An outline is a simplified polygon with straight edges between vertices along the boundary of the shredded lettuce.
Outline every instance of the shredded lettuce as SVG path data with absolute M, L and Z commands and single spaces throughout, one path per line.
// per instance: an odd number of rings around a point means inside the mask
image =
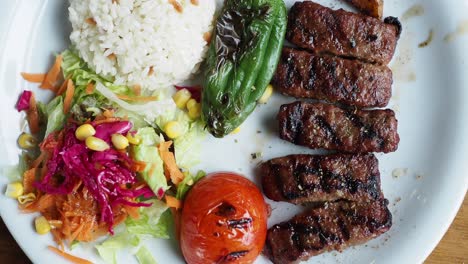
M 157 262 L 154 258 L 150 251 L 144 246 L 142 246 L 136 253 L 135 255 L 137 259 L 140 264 L 157 264 Z
M 183 181 L 177 186 L 176 198 L 180 200 L 184 200 L 186 195 L 193 185 L 204 177 L 207 174 L 205 172 L 200 170 L 200 172 L 199 170 L 195 176 L 191 175 L 188 171 L 184 173 L 185 177 Z
M 166 239 L 170 238 L 169 233 L 172 222 L 172 217 L 170 211 L 166 205 L 162 202 L 155 199 L 147 201 L 152 203 L 152 206 L 147 208 L 140 208 L 140 218 L 138 219 L 127 218 L 126 222 L 127 229 L 130 234 L 142 236 L 151 236 L 155 238 L 161 238 Z
M 189 170 L 194 166 L 200 163 L 200 157 L 201 147 L 202 143 L 206 136 L 206 132 L 204 129 L 204 124 L 200 121 L 189 124 L 189 129 L 187 133 L 179 138 L 175 139 L 174 144 L 176 162 L 179 167 L 185 170 Z
M 144 104 L 131 104 L 124 101 L 118 98 L 115 91 L 106 86 L 99 81 L 96 86 L 96 90 L 109 100 L 114 103 L 126 110 L 140 114 L 144 117 L 147 122 L 152 123 L 155 119 L 169 111 L 176 108 L 176 106 L 172 98 L 149 102 Z
M 113 114 L 117 117 L 121 117 L 122 118 L 127 117 L 133 124 L 133 128 L 136 129 L 144 128 L 149 126 L 152 125 L 145 121 L 144 117 L 136 113 L 129 111 L 128 111 L 124 109 L 120 108 Z
M 155 119 L 154 122 L 157 127 L 161 129 L 170 121 L 177 121 L 181 126 L 183 131 L 181 136 L 174 140 L 175 157 L 177 165 L 184 170 L 189 170 L 200 162 L 199 155 L 201 147 L 201 144 L 207 134 L 204 128 L 204 124 L 201 120 L 195 121 L 190 119 L 186 112 L 176 108 L 172 111 L 169 111 Z
M 117 254 L 120 250 L 131 247 L 137 247 L 140 243 L 140 237 L 130 234 L 126 231 L 124 231 L 111 237 L 106 240 L 101 244 L 95 246 L 101 258 L 107 263 L 117 264 Z
M 26 171 L 29 169 L 28 161 L 28 153 L 24 151 L 18 156 L 18 165 L 6 166 L 0 169 L 0 175 L 5 175 L 8 179 L 10 182 L 21 181 L 24 173 Z
M 103 109 L 107 109 L 112 108 L 110 102 L 109 102 L 103 98 L 101 98 L 95 94 L 87 95 L 83 93 L 79 98 L 77 98 L 76 102 L 73 106 L 70 112 L 74 119 L 80 122 L 84 122 L 89 119 L 103 113 Z
M 162 129 L 168 122 L 173 121 L 178 121 L 182 126 L 183 131 L 182 134 L 183 135 L 187 133 L 189 129 L 192 122 L 191 120 L 185 112 L 177 108 L 171 108 L 173 109 L 169 109 L 165 112 L 154 119 L 154 124 L 158 127 Z
M 129 93 L 130 89 L 125 86 L 113 85 L 113 78 L 108 78 L 97 74 L 92 70 L 88 66 L 78 55 L 76 52 L 70 49 L 67 49 L 61 53 L 63 59 L 62 64 L 62 69 L 64 78 L 71 78 L 74 82 L 75 88 L 80 87 L 87 86 L 90 82 L 96 83 L 100 82 L 115 89 L 121 93 Z
M 102 259 L 107 263 L 116 264 L 117 262 L 117 253 L 124 249 L 134 249 L 141 245 L 144 239 L 152 237 L 166 239 L 170 237 L 169 234 L 172 227 L 172 216 L 165 203 L 155 199 L 146 201 L 152 203 L 152 206 L 147 208 L 140 208 L 140 217 L 136 219 L 128 217 L 125 222 L 125 226 L 119 226 L 116 235 L 110 237 L 100 244 L 95 246 Z M 152 256 L 149 252 L 145 252 L 144 245 L 135 254 L 135 255 L 140 263 L 155 263 Z
M 74 242 L 71 242 L 70 246 L 70 250 L 72 250 L 72 251 L 78 247 L 79 245 L 80 247 L 80 242 L 76 240 L 72 241 Z
M 159 154 L 158 148 L 156 146 L 160 143 L 161 139 L 155 132 L 154 128 L 150 127 L 138 129 L 137 136 L 141 137 L 141 143 L 133 148 L 133 156 L 135 160 L 147 163 L 145 170 L 142 172 L 140 174 L 145 181 L 155 194 L 160 198 L 165 191 L 169 188 L 167 182 L 166 178 L 164 174 L 163 162 Z
M 20 173 L 20 170 L 19 165 L 15 165 L 11 166 L 7 166 L 1 169 L 0 172 L 1 175 L 5 175 L 11 183 L 12 182 L 21 181 L 22 179 L 22 173 Z
M 47 115 L 47 123 L 45 135 L 46 136 L 53 132 L 57 131 L 63 128 L 64 125 L 66 121 L 66 115 L 64 114 L 63 107 L 63 98 L 59 95 L 46 105 L 45 111 Z

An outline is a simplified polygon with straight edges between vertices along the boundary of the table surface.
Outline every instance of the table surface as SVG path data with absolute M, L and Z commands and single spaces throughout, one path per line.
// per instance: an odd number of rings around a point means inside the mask
M 440 243 L 426 261 L 425 264 L 439 264 L 454 263 L 461 264 L 468 263 L 468 196 L 466 196 L 463 204 L 454 222 Z M 2 220 L 0 220 L 0 257 L 3 263 L 18 264 L 31 263 L 14 240 L 5 226 Z

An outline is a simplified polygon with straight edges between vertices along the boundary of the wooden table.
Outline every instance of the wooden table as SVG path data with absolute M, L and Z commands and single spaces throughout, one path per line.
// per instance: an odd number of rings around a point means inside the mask
M 425 263 L 430 264 L 444 264 L 448 263 L 459 264 L 468 264 L 468 196 L 464 199 L 464 203 L 454 222 L 444 237 L 441 242 L 430 256 Z M 0 257 L 2 263 L 15 264 L 20 264 L 31 263 L 11 236 L 4 224 L 3 221 L 0 221 Z

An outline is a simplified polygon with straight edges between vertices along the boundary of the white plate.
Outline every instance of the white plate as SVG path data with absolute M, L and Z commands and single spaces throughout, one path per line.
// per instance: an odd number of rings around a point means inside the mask
M 309 263 L 420 263 L 426 258 L 441 238 L 456 214 L 468 186 L 467 168 L 468 146 L 468 105 L 465 101 L 468 97 L 468 51 L 465 47 L 468 42 L 468 36 L 458 35 L 449 43 L 443 39 L 448 34 L 457 30 L 457 26 L 468 19 L 468 1 L 452 0 L 441 1 L 437 0 L 386 0 L 385 15 L 400 16 L 416 3 L 422 5 L 425 11 L 423 16 L 403 20 L 404 29 L 392 67 L 395 75 L 394 94 L 390 106 L 397 111 L 401 141 L 398 152 L 386 155 L 379 155 L 383 189 L 393 213 L 393 227 L 388 233 L 365 245 L 355 247 L 340 254 L 330 253 L 312 258 Z M 58 53 L 68 46 L 67 1 L 59 0 L 0 0 L 0 114 L 0 169 L 17 163 L 16 139 L 22 129 L 21 116 L 14 108 L 17 97 L 22 89 L 36 89 L 35 85 L 28 84 L 20 78 L 19 72 L 44 72 L 53 60 L 52 53 Z M 243 173 L 253 180 L 252 169 L 258 161 L 251 161 L 250 153 L 262 151 L 265 159 L 287 154 L 312 152 L 279 140 L 276 135 L 274 118 L 280 104 L 294 100 L 276 94 L 266 106 L 260 106 L 242 127 L 241 133 L 221 140 L 210 139 L 206 141 L 203 168 L 207 171 L 229 170 Z M 0 215 L 19 244 L 34 263 L 51 263 L 64 262 L 61 258 L 46 250 L 46 246 L 54 243 L 50 236 L 39 236 L 34 232 L 32 224 L 33 215 L 20 215 L 15 201 L 3 195 L 6 178 L 1 176 Z M 146 241 L 159 263 L 184 263 L 175 243 L 161 240 Z M 287 219 L 302 208 L 283 203 L 270 202 L 273 210 L 269 225 Z M 101 262 L 91 246 L 77 248 L 72 253 L 95 262 Z M 431 28 L 435 33 L 433 42 L 427 48 L 418 48 L 418 44 L 426 39 Z M 397 168 L 408 168 L 407 174 L 396 179 L 392 176 L 392 171 Z M 327 0 L 316 0 L 320 3 L 337 8 L 342 6 L 342 2 Z M 121 263 L 136 262 L 125 251 L 119 258 Z M 266 258 L 262 256 L 256 262 L 267 263 Z

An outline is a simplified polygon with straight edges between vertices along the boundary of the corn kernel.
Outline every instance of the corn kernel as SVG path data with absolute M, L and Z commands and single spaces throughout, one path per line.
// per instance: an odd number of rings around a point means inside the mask
M 196 100 L 195 99 L 191 99 L 187 102 L 186 106 L 188 111 L 189 110 L 190 112 L 190 108 L 191 109 L 197 105 L 198 104 Z
M 17 199 L 20 204 L 24 204 L 32 202 L 36 199 L 36 195 L 33 193 L 27 193 L 29 194 L 25 194 L 18 197 Z
M 136 145 L 140 144 L 141 140 L 140 136 L 136 135 L 132 135 L 131 133 L 128 133 L 126 137 L 130 144 Z
M 232 131 L 231 134 L 237 134 L 242 130 L 240 129 L 242 128 L 238 127 Z
M 15 198 L 15 199 L 23 195 L 24 187 L 23 189 L 23 184 L 20 182 L 15 182 L 7 185 L 6 192 L 6 194 L 5 195 L 11 198 Z
M 51 227 L 49 223 L 45 217 L 44 216 L 40 216 L 35 219 L 35 224 L 36 232 L 41 235 L 49 233 L 51 229 Z
M 261 97 L 258 101 L 259 104 L 263 104 L 267 103 L 267 102 L 271 96 L 273 92 L 273 86 L 270 84 L 269 84 L 266 89 L 262 96 Z
M 129 141 L 126 137 L 121 134 L 114 134 L 111 136 L 111 140 L 113 144 L 116 149 L 121 150 L 126 149 L 129 145 Z
M 105 141 L 99 138 L 92 136 L 88 137 L 87 136 L 85 143 L 88 148 L 95 151 L 104 151 L 109 149 L 111 147 Z
M 183 134 L 183 128 L 181 124 L 177 121 L 169 121 L 164 127 L 164 131 L 169 138 L 173 139 L 177 138 Z
M 37 146 L 37 142 L 38 143 L 35 137 L 30 134 L 26 133 L 22 133 L 19 137 L 18 140 L 18 144 L 20 148 L 25 149 L 31 149 Z
M 82 125 L 76 129 L 75 134 L 76 138 L 82 141 L 88 138 L 89 137 L 94 136 L 96 132 L 93 126 L 89 124 L 84 124 Z
M 201 104 L 196 102 L 195 100 L 192 100 L 196 103 L 192 104 L 189 104 L 190 102 L 190 100 L 188 104 L 187 103 L 188 111 L 188 116 L 192 119 L 196 119 L 200 117 L 201 115 Z
M 190 99 L 191 97 L 191 93 L 187 89 L 183 89 L 178 91 L 174 94 L 173 99 L 175 103 L 178 108 L 183 109 L 185 108 L 187 103 Z

